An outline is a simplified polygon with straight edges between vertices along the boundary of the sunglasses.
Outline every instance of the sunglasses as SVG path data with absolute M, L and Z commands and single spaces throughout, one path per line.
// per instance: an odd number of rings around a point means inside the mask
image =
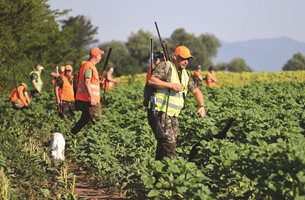
M 180 61 L 178 62 L 186 60 L 188 61 L 192 58 L 182 58 L 181 56 L 177 56 L 177 60 Z

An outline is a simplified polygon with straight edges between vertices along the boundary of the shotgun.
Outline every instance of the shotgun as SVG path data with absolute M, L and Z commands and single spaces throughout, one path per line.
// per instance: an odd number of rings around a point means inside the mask
M 155 24 L 158 35 L 163 51 L 165 55 L 165 59 L 166 61 L 170 61 L 170 54 L 169 56 L 167 45 L 164 40 L 161 39 L 161 37 L 157 23 L 156 21 Z M 168 94 L 166 102 L 165 120 L 165 130 L 167 126 L 166 120 L 168 109 L 169 100 L 170 94 L 170 89 L 168 89 Z
M 16 76 L 15 67 L 13 67 L 14 79 L 14 83 L 17 96 L 18 99 L 20 99 L 20 96 L 18 91 L 18 87 L 16 79 Z
M 153 70 L 154 59 L 153 56 L 154 58 L 153 49 L 153 40 L 151 37 L 150 42 L 150 70 L 149 68 L 150 74 L 148 71 L 149 76 L 146 77 L 147 79 L 145 83 L 143 95 L 143 105 L 148 108 L 149 104 L 149 100 L 150 101 L 152 97 L 151 97 L 154 90 L 153 90 L 152 86 L 148 85 L 148 81 L 152 74 Z
M 151 37 L 150 42 L 150 68 L 152 73 L 153 68 L 153 64 L 154 60 L 153 55 L 153 40 Z
M 104 90 L 103 99 L 104 105 L 106 108 L 106 83 L 107 79 L 106 81 L 107 77 L 107 68 L 110 56 L 112 49 L 111 47 L 110 47 L 107 53 L 107 54 L 103 68 L 102 73 L 102 79 L 104 82 L 102 83 L 104 87 L 103 90 Z
M 161 46 L 162 46 L 162 49 L 165 55 L 165 59 L 166 61 L 170 61 L 171 60 L 168 50 L 166 42 L 163 40 L 162 40 L 159 30 L 157 23 L 156 21 L 155 23 L 156 29 L 157 31 Z

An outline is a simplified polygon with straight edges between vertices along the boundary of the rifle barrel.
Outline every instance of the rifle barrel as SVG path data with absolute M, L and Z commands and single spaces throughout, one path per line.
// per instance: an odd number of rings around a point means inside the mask
M 112 49 L 111 47 L 110 47 L 107 54 L 104 65 L 103 70 L 104 71 L 105 71 L 107 66 L 108 66 L 108 63 Z
M 160 43 L 162 47 L 163 53 L 164 51 L 166 61 L 169 61 L 170 59 L 167 49 L 168 48 L 164 45 L 166 44 L 164 40 L 162 40 L 158 27 L 157 22 L 155 22 L 155 24 L 158 35 L 160 42 Z

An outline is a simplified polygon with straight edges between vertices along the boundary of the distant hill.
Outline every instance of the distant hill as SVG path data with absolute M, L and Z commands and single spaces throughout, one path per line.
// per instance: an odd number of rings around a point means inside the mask
M 282 67 L 295 53 L 300 52 L 305 56 L 305 43 L 299 42 L 288 37 L 278 37 L 280 38 L 264 39 L 258 39 L 245 41 L 235 42 L 230 43 L 221 41 L 222 46 L 218 49 L 218 53 L 217 57 L 213 59 L 214 63 L 221 62 L 228 62 L 237 57 L 243 58 L 253 71 L 282 71 Z

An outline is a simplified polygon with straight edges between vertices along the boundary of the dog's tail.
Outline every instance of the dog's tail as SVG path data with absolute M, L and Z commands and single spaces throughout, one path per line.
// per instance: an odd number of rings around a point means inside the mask
M 219 139 L 225 139 L 227 137 L 227 133 L 232 126 L 235 119 L 233 118 L 229 118 L 226 125 L 218 134 L 214 135 L 210 129 L 208 131 L 207 136 L 206 136 L 202 139 L 206 141 L 210 141 L 214 138 Z M 188 160 L 190 161 L 195 158 L 198 153 L 198 146 L 200 146 L 201 142 L 201 140 L 194 145 L 193 146 L 191 150 L 189 155 L 189 159 Z

